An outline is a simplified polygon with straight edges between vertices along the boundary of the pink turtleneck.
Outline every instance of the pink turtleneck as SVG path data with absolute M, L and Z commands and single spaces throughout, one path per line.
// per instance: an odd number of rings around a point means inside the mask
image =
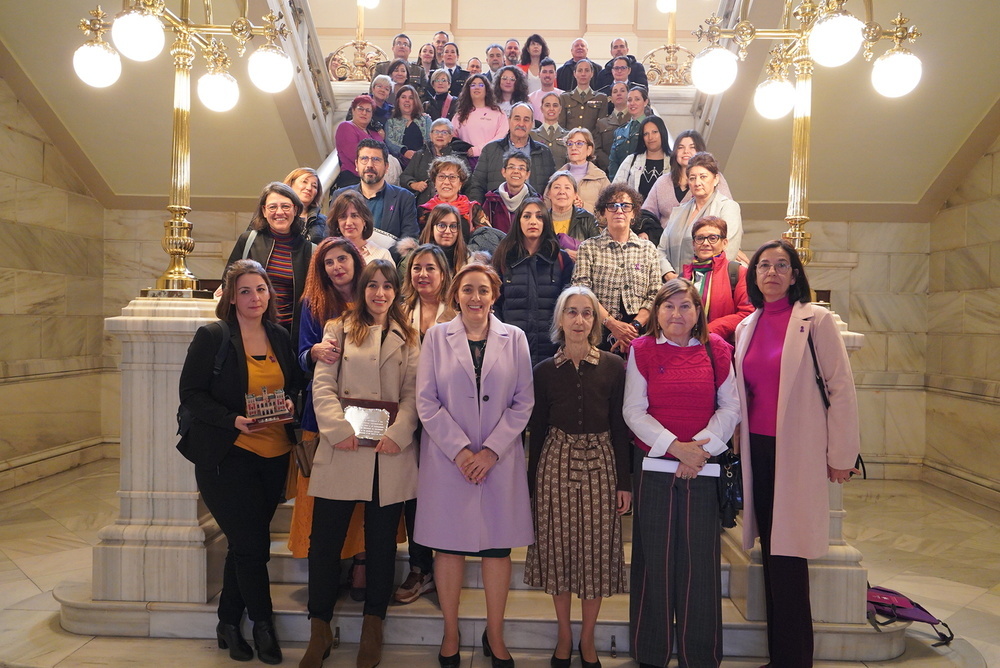
M 792 308 L 786 297 L 773 302 L 765 302 L 743 361 L 743 374 L 746 385 L 748 408 L 748 426 L 751 433 L 768 436 L 776 436 L 779 384 L 782 349 Z

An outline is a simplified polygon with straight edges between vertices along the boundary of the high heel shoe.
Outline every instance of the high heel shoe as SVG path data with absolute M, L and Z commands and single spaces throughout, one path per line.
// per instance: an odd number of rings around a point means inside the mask
M 487 632 L 484 630 L 482 638 L 482 645 L 484 656 L 491 658 L 491 662 L 492 668 L 514 668 L 515 665 L 512 656 L 507 659 L 501 659 L 493 655 L 493 653 L 489 643 Z
M 282 663 L 282 653 L 278 644 L 274 625 L 272 620 L 266 620 L 262 621 L 254 622 L 253 629 L 253 637 L 259 658 L 263 663 L 275 665 Z
M 583 668 L 601 668 L 601 663 L 599 659 L 593 662 L 586 661 L 583 656 L 582 649 L 582 642 L 578 646 L 578 650 Z
M 556 657 L 554 652 L 550 660 L 550 664 L 551 668 L 570 668 L 572 660 L 572 652 L 570 649 L 570 656 L 566 658 L 560 658 Z
M 459 649 L 455 654 L 448 656 L 444 656 L 439 651 L 438 660 L 441 668 L 458 668 L 461 664 L 461 657 L 460 648 L 461 638 L 459 633 Z
M 250 661 L 253 657 L 253 650 L 243 637 L 239 626 L 225 623 L 220 620 L 216 629 L 218 645 L 220 649 L 229 649 L 230 658 L 237 661 Z

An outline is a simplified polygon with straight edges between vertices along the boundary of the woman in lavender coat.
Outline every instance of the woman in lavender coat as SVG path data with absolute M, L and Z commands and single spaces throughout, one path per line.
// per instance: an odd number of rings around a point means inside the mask
M 466 555 L 481 557 L 487 612 L 487 628 L 483 635 L 483 653 L 493 657 L 493 666 L 514 666 L 503 640 L 503 620 L 511 573 L 510 549 L 534 542 L 522 436 L 533 407 L 534 398 L 529 348 L 523 331 L 500 321 L 489 312 L 499 293 L 500 279 L 490 266 L 469 263 L 456 274 L 447 298 L 460 314 L 454 320 L 431 327 L 425 335 L 417 375 L 417 411 L 423 427 L 420 452 L 415 541 L 437 550 L 434 574 L 444 621 L 444 633 L 439 658 L 442 667 L 459 666 L 458 608 Z

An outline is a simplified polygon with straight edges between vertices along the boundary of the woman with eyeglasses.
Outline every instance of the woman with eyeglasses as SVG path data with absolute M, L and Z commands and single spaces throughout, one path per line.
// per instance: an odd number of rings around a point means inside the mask
M 302 233 L 304 222 L 302 217 L 303 205 L 292 188 L 280 182 L 272 182 L 263 189 L 259 198 L 258 205 L 248 229 L 241 234 L 233 248 L 227 263 L 227 268 L 239 259 L 252 259 L 260 263 L 266 270 L 274 290 L 274 300 L 277 311 L 276 322 L 284 327 L 291 333 L 293 341 L 297 341 L 300 310 L 299 301 L 305 286 L 306 277 L 314 246 Z
M 341 122 L 337 127 L 335 138 L 341 170 L 340 174 L 336 180 L 334 187 L 339 188 L 360 183 L 360 177 L 356 165 L 357 151 L 357 146 L 362 139 L 369 138 L 381 141 L 385 138 L 380 125 L 372 125 L 373 112 L 375 107 L 375 102 L 370 95 L 361 95 L 354 98 L 351 104 L 350 119 Z
M 424 111 L 433 121 L 441 118 L 452 119 L 458 108 L 458 98 L 450 94 L 451 76 L 446 68 L 435 69 L 429 76 L 428 98 L 424 105 Z
M 429 215 L 419 240 L 421 244 L 434 244 L 441 248 L 445 255 L 451 272 L 455 273 L 469 261 L 469 254 L 466 235 L 464 231 L 466 227 L 458 209 L 450 204 L 442 203 L 434 206 Z
M 429 176 L 430 167 L 435 159 L 442 156 L 453 155 L 464 161 L 466 159 L 465 150 L 468 145 L 459 140 L 454 140 L 454 129 L 451 121 L 446 118 L 439 118 L 431 123 L 430 139 L 415 154 L 400 177 L 400 186 L 408 189 L 415 195 L 417 207 L 424 204 L 435 195 L 434 185 Z
M 524 73 L 518 66 L 506 65 L 499 70 L 493 82 L 493 90 L 494 98 L 499 108 L 505 115 L 509 115 L 514 104 L 518 102 L 528 102 L 528 88 Z
M 695 256 L 694 261 L 683 266 L 682 278 L 692 281 L 703 302 L 710 332 L 721 337 L 731 344 L 735 342 L 735 327 L 754 310 L 747 293 L 746 282 L 746 268 L 738 262 L 727 260 L 725 253 L 728 243 L 727 235 L 728 227 L 725 220 L 712 216 L 706 216 L 695 222 L 692 228 L 692 238 Z
M 599 299 L 599 319 L 604 329 L 600 349 L 625 353 L 630 342 L 644 330 L 649 320 L 652 302 L 661 284 L 655 246 L 647 240 L 640 239 L 630 227 L 641 206 L 641 197 L 635 189 L 625 183 L 613 183 L 601 191 L 595 207 L 607 226 L 601 235 L 584 241 L 579 247 L 572 283 L 590 288 Z
M 787 241 L 775 240 L 763 244 L 751 258 L 747 276 L 747 291 L 756 311 L 737 325 L 735 363 L 741 407 L 740 437 L 744 486 L 743 545 L 749 551 L 759 535 L 764 578 L 769 666 L 813 666 L 813 633 L 807 560 L 825 557 L 829 548 L 829 494 L 827 482 L 842 483 L 850 481 L 860 449 L 858 408 L 852 371 L 845 344 L 833 315 L 827 309 L 811 303 L 811 292 L 803 265 L 795 249 Z
M 650 331 L 633 341 L 627 364 L 623 416 L 635 436 L 634 504 L 630 599 L 630 652 L 641 668 L 667 666 L 676 640 L 679 665 L 718 668 L 722 660 L 721 553 L 718 486 L 719 464 L 710 459 L 724 452 L 740 417 L 731 347 L 721 338 L 708 332 L 705 310 L 695 287 L 683 278 L 666 282 L 654 297 Z
M 594 633 L 603 598 L 628 591 L 620 516 L 631 507 L 631 482 L 629 478 L 629 434 L 621 412 L 626 374 L 621 358 L 595 348 L 601 336 L 596 295 L 585 287 L 571 285 L 558 296 L 550 328 L 551 341 L 560 346 L 553 356 L 534 366 L 535 403 L 529 425 L 530 436 L 528 477 L 533 499 L 533 517 L 536 539 L 527 552 L 524 580 L 530 586 L 539 587 L 552 596 L 558 624 L 558 638 L 550 663 L 553 668 L 569 668 L 572 659 L 571 596 L 575 594 L 581 601 L 582 623 L 578 648 L 584 668 L 598 667 Z
M 470 199 L 461 192 L 470 175 L 468 163 L 453 155 L 446 155 L 437 158 L 432 162 L 429 172 L 429 181 L 434 185 L 434 196 L 418 208 L 418 221 L 422 230 L 426 229 L 426 220 L 432 210 L 439 204 L 450 204 L 458 210 L 464 222 L 463 231 L 467 241 L 474 229 L 489 225 L 489 221 L 480 203 Z
M 593 135 L 587 128 L 578 127 L 569 131 L 565 139 L 565 143 L 567 150 L 568 163 L 559 169 L 570 172 L 579 184 L 578 189 L 579 202 L 584 210 L 593 211 L 598 195 L 603 188 L 610 184 L 607 174 L 596 165 L 593 161 L 595 150 Z
M 556 348 L 549 335 L 556 301 L 564 288 L 570 284 L 574 262 L 564 250 L 560 249 L 549 212 L 540 198 L 530 197 L 523 201 L 514 214 L 514 223 L 508 233 L 500 242 L 493 257 L 493 265 L 502 281 L 500 297 L 494 305 L 494 312 L 501 321 L 516 326 L 526 333 L 533 366 L 554 354 Z
M 458 98 L 458 107 L 453 119 L 457 136 L 472 145 L 467 154 L 470 158 L 470 166 L 474 168 L 483 147 L 488 143 L 505 136 L 509 130 L 509 124 L 506 116 L 497 105 L 494 94 L 489 82 L 483 74 L 476 74 L 468 77 Z
M 660 270 L 665 280 L 676 277 L 677 271 L 694 258 L 691 231 L 695 222 L 704 216 L 714 216 L 726 220 L 729 243 L 724 255 L 731 260 L 738 260 L 743 233 L 740 205 L 716 190 L 721 178 L 717 162 L 710 153 L 704 152 L 691 156 L 687 167 L 688 181 L 693 197 L 682 205 L 675 207 L 659 241 Z

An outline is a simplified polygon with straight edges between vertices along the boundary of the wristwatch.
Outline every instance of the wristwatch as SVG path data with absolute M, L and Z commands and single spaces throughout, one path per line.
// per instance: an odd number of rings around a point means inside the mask
M 644 326 L 637 319 L 633 319 L 631 323 L 631 325 L 635 328 L 638 333 L 642 333 L 643 329 Z

